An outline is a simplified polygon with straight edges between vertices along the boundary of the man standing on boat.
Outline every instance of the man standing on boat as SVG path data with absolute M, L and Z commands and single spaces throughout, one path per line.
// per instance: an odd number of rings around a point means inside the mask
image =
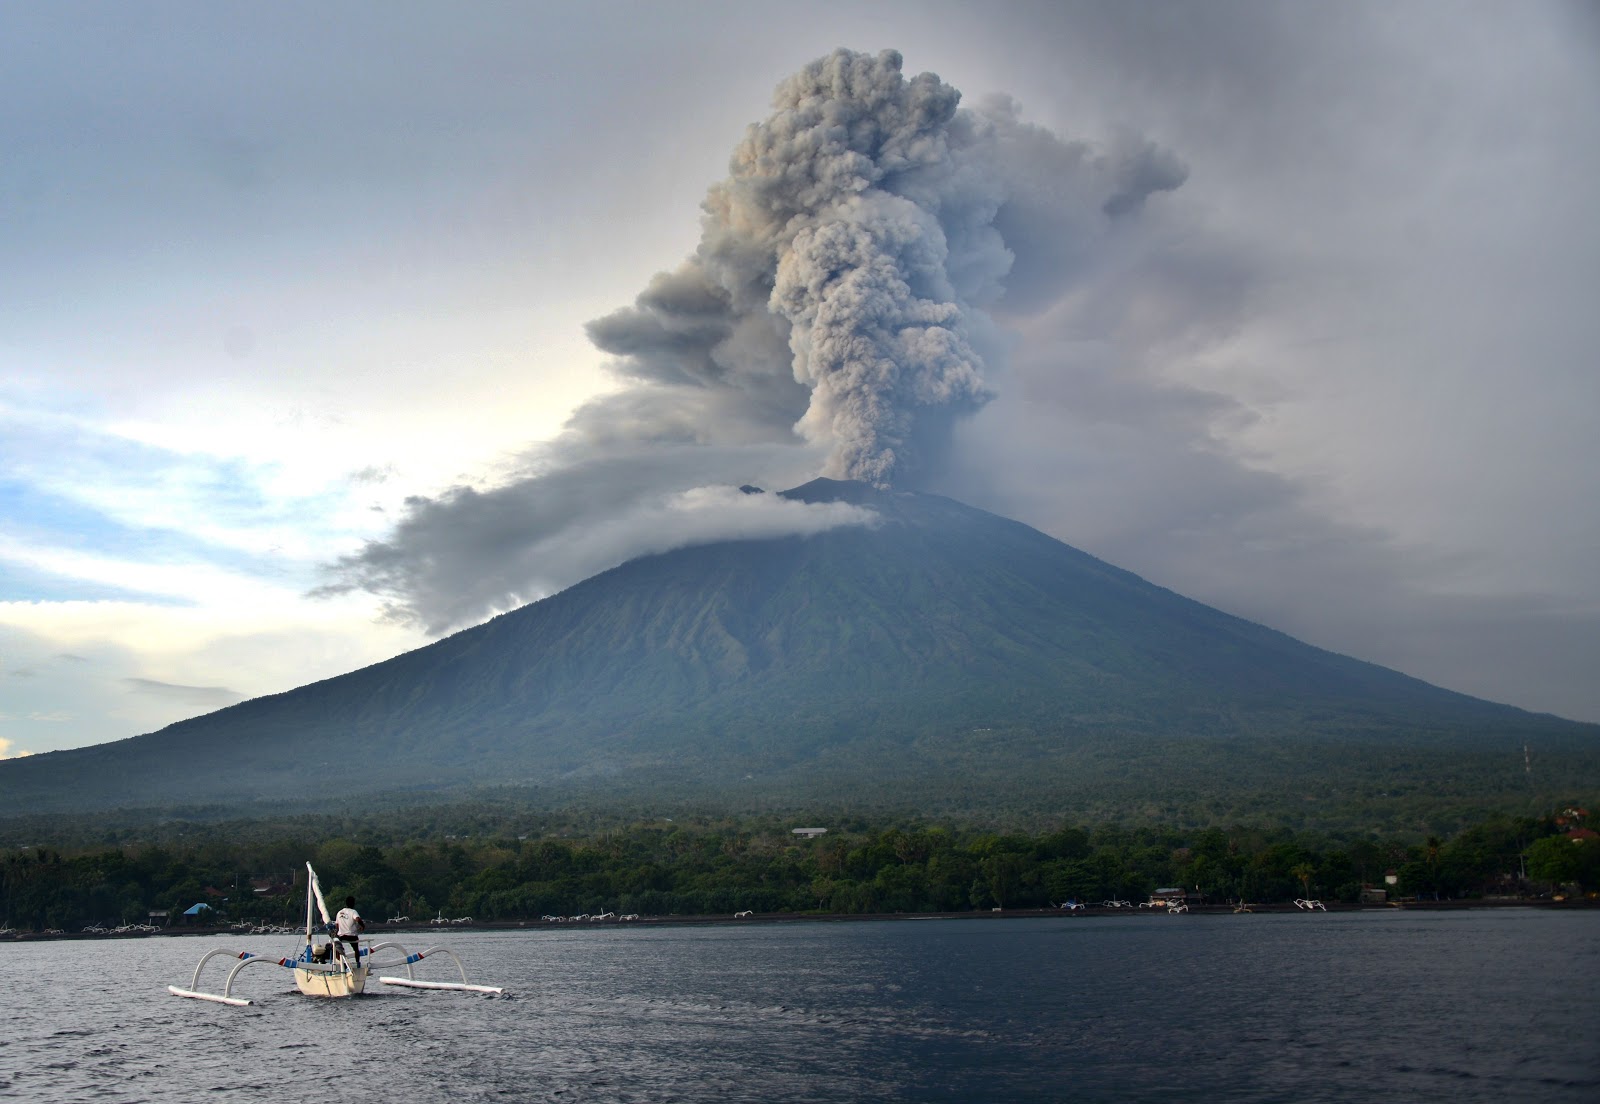
M 335 920 L 337 937 L 340 943 L 349 947 L 346 952 L 347 966 L 353 972 L 359 965 L 359 936 L 365 929 L 365 924 L 355 907 L 356 902 L 354 896 L 347 896 L 344 908 L 337 913 Z

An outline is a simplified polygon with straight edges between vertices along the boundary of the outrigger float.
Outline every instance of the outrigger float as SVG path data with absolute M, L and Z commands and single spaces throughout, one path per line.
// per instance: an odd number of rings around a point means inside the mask
M 308 882 L 304 945 L 294 957 L 275 958 L 250 952 L 214 949 L 203 955 L 196 967 L 189 989 L 167 986 L 172 995 L 236 1006 L 249 1006 L 253 1001 L 231 995 L 234 981 L 245 967 L 259 964 L 274 965 L 293 970 L 298 990 L 306 996 L 344 998 L 362 994 L 371 971 L 405 967 L 405 977 L 378 976 L 380 984 L 431 990 L 449 990 L 496 994 L 504 992 L 500 987 L 469 984 L 461 960 L 445 947 L 433 947 L 411 954 L 398 942 L 383 942 L 359 949 L 359 961 L 352 961 L 341 942 L 331 933 L 332 923 L 314 869 L 307 862 Z M 461 983 L 420 981 L 413 977 L 412 965 L 432 955 L 444 955 L 454 962 L 461 977 Z M 229 970 L 220 995 L 199 990 L 201 974 L 209 960 L 221 957 L 241 960 Z M 375 965 L 369 957 L 385 950 L 395 950 L 401 956 L 398 960 Z M 315 915 L 321 915 L 321 927 L 315 924 Z

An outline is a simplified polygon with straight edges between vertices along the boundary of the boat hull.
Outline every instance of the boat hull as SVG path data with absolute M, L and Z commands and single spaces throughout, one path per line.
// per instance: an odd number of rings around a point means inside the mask
M 353 971 L 338 969 L 311 969 L 300 967 L 294 969 L 296 984 L 302 994 L 317 997 L 342 998 L 363 994 L 369 968 L 364 965 Z

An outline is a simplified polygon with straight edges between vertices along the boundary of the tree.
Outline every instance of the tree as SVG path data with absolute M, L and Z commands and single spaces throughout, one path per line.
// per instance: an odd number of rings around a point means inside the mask
M 1014 854 L 1002 852 L 986 857 L 981 864 L 986 889 L 997 905 L 1004 907 L 1008 901 L 1015 902 L 1020 888 L 1023 865 L 1021 858 Z
M 1311 895 L 1311 880 L 1315 872 L 1315 867 L 1307 862 L 1302 862 L 1291 868 L 1290 873 L 1301 883 L 1303 890 L 1302 896 L 1308 899 Z
M 1526 853 L 1528 874 L 1536 880 L 1559 884 L 1575 883 L 1587 888 L 1600 887 L 1600 840 L 1589 838 L 1573 839 L 1563 834 L 1540 839 L 1530 846 Z

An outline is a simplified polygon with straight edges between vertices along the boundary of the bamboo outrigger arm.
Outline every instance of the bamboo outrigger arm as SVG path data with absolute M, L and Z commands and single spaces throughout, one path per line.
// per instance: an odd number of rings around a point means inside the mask
M 247 1006 L 253 1002 L 246 999 L 231 996 L 231 989 L 234 979 L 245 966 L 256 964 L 270 964 L 292 969 L 296 966 L 295 960 L 286 958 L 274 959 L 248 952 L 236 952 L 223 949 L 215 949 L 206 953 L 197 965 L 189 989 L 185 990 L 175 986 L 168 986 L 169 994 L 238 1006 Z M 201 971 L 209 960 L 219 956 L 230 957 L 242 960 L 229 971 L 221 994 L 206 993 L 198 990 Z
M 376 944 L 371 949 L 374 954 L 381 949 L 392 948 L 400 951 L 404 957 L 399 962 L 374 964 L 373 969 L 390 969 L 404 965 L 406 972 L 406 978 L 379 975 L 378 980 L 382 984 L 412 988 L 453 990 L 499 994 L 503 992 L 503 988 L 469 984 L 463 964 L 455 953 L 444 947 L 434 947 L 409 955 L 401 944 L 390 942 Z M 455 964 L 461 977 L 461 983 L 430 982 L 415 980 L 412 964 L 434 954 L 443 954 L 450 958 Z

